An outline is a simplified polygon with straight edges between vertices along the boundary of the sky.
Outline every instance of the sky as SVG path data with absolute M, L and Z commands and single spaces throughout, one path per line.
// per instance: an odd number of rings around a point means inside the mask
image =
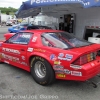
M 0 7 L 10 7 L 19 8 L 21 6 L 22 2 L 26 1 L 28 0 L 0 0 Z

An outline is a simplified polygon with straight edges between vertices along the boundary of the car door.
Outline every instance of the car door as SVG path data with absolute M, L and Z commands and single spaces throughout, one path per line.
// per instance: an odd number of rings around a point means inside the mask
M 28 63 L 27 56 L 28 43 L 29 43 L 32 36 L 32 33 L 23 32 L 17 33 L 12 37 L 4 43 L 3 42 L 2 51 L 4 58 L 4 60 L 8 63 L 10 63 L 17 66 L 24 65 L 22 66 L 27 66 Z

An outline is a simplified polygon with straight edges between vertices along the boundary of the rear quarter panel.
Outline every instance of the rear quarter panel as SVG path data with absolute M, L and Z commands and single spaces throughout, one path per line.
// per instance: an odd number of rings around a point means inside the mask
M 30 57 L 35 56 L 39 56 L 45 59 L 46 59 L 53 67 L 56 60 L 58 62 L 61 61 L 61 64 L 66 67 L 66 68 L 70 66 L 70 63 L 76 59 L 79 55 L 77 52 L 73 52 L 72 50 L 65 50 L 57 48 L 50 47 L 44 46 L 43 46 L 40 34 L 37 33 L 36 35 L 35 33 L 30 41 L 29 46 L 28 44 L 28 48 L 33 48 L 33 51 L 31 52 L 27 52 L 27 56 L 28 60 L 30 60 Z M 73 56 L 73 59 L 69 61 L 65 60 L 60 60 L 58 59 L 59 53 L 63 53 L 65 57 L 66 54 L 69 54 Z M 52 55 L 55 55 L 55 61 L 50 58 Z M 37 37 L 37 39 L 34 43 L 33 41 L 34 37 Z M 30 61 L 28 61 L 29 62 L 30 64 Z

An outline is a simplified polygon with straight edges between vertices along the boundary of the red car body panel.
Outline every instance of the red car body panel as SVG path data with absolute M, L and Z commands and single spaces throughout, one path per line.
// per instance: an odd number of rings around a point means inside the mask
M 5 39 L 7 40 L 15 34 L 17 33 L 7 33 L 5 34 L 4 35 Z
M 54 66 L 59 64 L 60 65 L 64 67 L 62 70 L 65 69 L 69 70 L 70 73 L 69 74 L 61 73 L 58 72 L 57 74 L 55 71 L 55 75 L 56 79 L 71 80 L 81 81 L 85 81 L 95 76 L 99 73 L 100 73 L 100 58 L 98 55 L 95 60 L 92 61 L 81 66 L 81 69 L 76 69 L 69 66 L 78 58 L 83 55 L 100 50 L 100 45 L 98 44 L 93 44 L 88 46 L 77 48 L 76 48 L 65 50 L 62 49 L 49 47 L 45 46 L 42 44 L 41 35 L 42 34 L 46 32 L 60 32 L 62 31 L 54 30 L 28 30 L 24 32 L 34 33 L 28 45 L 24 45 L 14 44 L 5 43 L 4 41 L 0 41 L 0 54 L 3 54 L 4 56 L 9 55 L 9 57 L 10 59 L 10 56 L 18 58 L 17 59 L 16 61 L 12 61 L 7 58 L 6 59 L 4 58 L 0 55 L 0 59 L 1 61 L 15 66 L 23 69 L 29 72 L 30 72 L 30 58 L 34 56 L 38 56 L 43 58 L 47 60 L 51 65 L 54 70 Z M 66 54 L 73 55 L 73 57 L 71 61 L 61 60 L 58 59 L 59 52 L 60 53 Z M 20 53 L 19 54 L 8 52 L 5 51 L 5 48 L 14 49 L 12 50 L 16 50 Z M 5 35 L 7 41 L 11 36 L 12 36 L 15 34 L 9 33 Z M 53 53 L 57 59 L 55 61 L 50 59 L 50 57 Z M 80 76 L 76 76 L 71 73 L 80 72 L 83 74 Z M 32 39 L 35 37 L 37 37 L 37 40 L 34 42 L 32 42 Z M 29 47 L 30 48 L 34 50 L 31 52 L 28 51 Z M 22 57 L 26 57 L 24 58 L 22 60 Z

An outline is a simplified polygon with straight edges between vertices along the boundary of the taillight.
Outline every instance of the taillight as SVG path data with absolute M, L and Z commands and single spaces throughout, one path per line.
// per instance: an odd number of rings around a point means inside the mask
M 96 52 L 88 54 L 82 56 L 76 60 L 71 64 L 75 65 L 82 65 L 92 61 L 96 59 Z

